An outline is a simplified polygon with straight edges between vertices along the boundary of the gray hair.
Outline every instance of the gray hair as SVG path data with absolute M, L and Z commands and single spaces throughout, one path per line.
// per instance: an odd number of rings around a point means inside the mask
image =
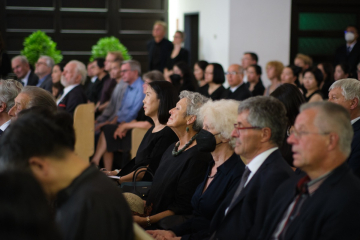
M 139 62 L 135 60 L 125 60 L 127 61 L 123 61 L 122 64 L 122 65 L 125 64 L 129 64 L 132 71 L 137 71 L 139 76 L 141 75 L 141 66 Z
M 235 146 L 236 139 L 231 137 L 232 132 L 234 128 L 234 124 L 237 120 L 237 110 L 241 101 L 229 100 L 221 99 L 223 100 L 213 101 L 209 100 L 200 108 L 198 113 L 197 120 L 199 125 L 202 125 L 206 115 L 208 124 L 225 139 L 230 139 L 229 144 L 233 149 Z
M 357 98 L 359 101 L 360 103 L 360 84 L 359 80 L 351 78 L 346 78 L 348 79 L 343 79 L 336 81 L 330 86 L 329 91 L 333 90 L 335 88 L 341 88 L 342 90 L 342 94 L 346 100 L 351 100 L 355 98 Z M 358 108 L 360 108 L 360 104 L 358 104 Z
M 165 81 L 165 79 L 163 75 L 164 74 L 157 70 L 153 70 L 148 72 L 144 74 L 143 75 L 143 79 L 148 79 L 152 81 Z
M 186 116 L 192 115 L 197 116 L 200 108 L 204 104 L 210 99 L 206 97 L 200 94 L 200 93 L 184 90 L 183 92 L 182 90 L 179 96 L 179 99 L 183 99 L 184 97 L 187 101 L 186 114 Z M 202 126 L 202 122 L 196 121 L 195 121 L 192 127 L 193 127 L 193 130 L 197 132 L 201 130 Z
M 87 74 L 87 70 L 85 65 L 81 62 L 77 60 L 72 60 L 68 62 L 68 64 L 72 63 L 76 64 L 76 66 L 75 70 L 77 74 L 81 75 L 81 84 L 84 84 L 86 80 Z
M 13 56 L 12 61 L 13 61 L 17 59 L 18 59 L 22 62 L 21 63 L 25 64 L 29 64 L 28 59 L 27 60 L 26 56 L 22 55 L 18 55 L 14 57 Z
M 267 127 L 271 129 L 271 134 L 270 141 L 280 147 L 282 145 L 285 134 L 287 123 L 286 109 L 281 101 L 273 97 L 258 96 L 249 98 L 241 102 L 238 109 L 238 114 L 239 114 L 245 111 L 249 111 L 248 115 L 247 120 L 251 126 L 263 128 Z
M 46 65 L 52 69 L 55 64 L 54 60 L 52 60 L 54 59 L 50 57 L 45 55 L 43 55 L 38 58 L 40 59 L 45 59 Z
M 53 112 L 57 112 L 57 106 L 54 97 L 47 91 L 41 88 L 34 86 L 27 86 L 22 89 L 21 93 L 26 94 L 29 98 L 30 99 L 25 108 L 28 109 L 32 107 L 42 107 L 48 109 Z
M 339 137 L 339 145 L 340 151 L 348 157 L 351 151 L 351 144 L 353 137 L 353 129 L 351 123 L 350 114 L 345 108 L 340 105 L 330 102 L 323 101 L 321 102 L 315 102 L 303 104 L 300 108 L 300 112 L 301 112 L 307 109 L 314 109 L 319 110 L 317 114 L 314 121 L 314 125 L 323 133 L 330 132 L 335 132 Z
M 6 108 L 5 111 L 7 112 L 13 107 L 15 103 L 14 101 L 17 96 L 20 92 L 22 90 L 23 86 L 20 82 L 15 80 L 10 79 L 8 80 L 0 80 L 0 103 L 4 103 L 6 104 Z

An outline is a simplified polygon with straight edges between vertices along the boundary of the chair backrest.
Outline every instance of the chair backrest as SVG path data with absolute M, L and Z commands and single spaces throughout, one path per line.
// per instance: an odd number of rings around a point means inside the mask
M 137 223 L 133 223 L 134 233 L 134 240 L 154 240 L 154 238 L 144 231 Z
M 95 126 L 94 113 L 94 108 L 95 108 L 93 103 L 86 104 L 81 104 L 76 107 L 74 114 L 74 126 L 76 139 L 75 146 L 75 153 L 82 158 L 87 161 L 89 161 L 89 157 L 93 155 L 94 151 L 94 141 L 95 136 L 94 130 Z
M 140 144 L 144 136 L 148 130 L 149 129 L 138 128 L 134 128 L 133 130 L 132 128 L 131 145 L 131 158 L 133 158 L 135 157 Z

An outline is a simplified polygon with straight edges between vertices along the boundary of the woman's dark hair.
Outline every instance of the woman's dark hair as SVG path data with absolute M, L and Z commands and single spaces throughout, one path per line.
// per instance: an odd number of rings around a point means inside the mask
M 334 69 L 331 63 L 325 62 L 324 63 L 320 63 L 323 67 L 324 71 L 326 75 L 326 79 L 325 77 L 324 82 L 333 82 L 334 80 Z
M 248 67 L 254 67 L 256 74 L 260 76 L 262 74 L 262 70 L 261 66 L 260 66 L 256 64 L 253 64 Z
M 299 113 L 299 109 L 301 104 L 305 103 L 305 100 L 303 95 L 300 91 L 298 87 L 297 87 L 292 84 L 284 83 L 274 90 L 270 95 L 280 100 L 285 106 L 287 113 L 288 122 L 288 126 L 293 126 L 296 118 Z
M 180 92 L 184 90 L 195 91 L 197 90 L 198 86 L 197 82 L 194 75 L 189 66 L 186 62 L 181 61 L 174 64 L 174 66 L 177 66 L 180 70 L 182 72 L 183 78 L 182 76 L 183 82 L 181 86 L 176 86 L 174 87 L 178 89 L 178 92 Z
M 291 69 L 293 73 L 293 74 L 296 78 L 295 83 L 299 88 L 301 85 L 299 79 L 299 75 L 301 74 L 302 70 L 302 68 L 294 65 L 290 65 L 286 67 L 290 69 Z
M 97 58 L 93 60 L 98 64 L 96 65 L 100 68 L 104 68 L 105 64 L 104 66 L 105 59 L 103 58 Z
M 53 66 L 58 66 L 61 72 L 65 71 L 64 70 L 64 64 L 60 63 L 56 64 Z
M 48 202 L 41 187 L 34 177 L 28 172 L 16 170 L 10 170 L 0 173 L 0 180 L 3 184 L 0 187 L 0 231 L 2 239 L 25 239 L 30 240 L 61 239 L 52 216 Z
M 64 87 L 61 83 L 61 81 L 55 83 L 53 83 L 52 87 L 57 89 L 58 91 L 57 97 L 56 95 L 55 98 L 58 98 L 59 96 L 62 92 L 64 88 Z
M 318 88 L 319 87 L 323 80 L 323 75 L 321 71 L 321 70 L 316 67 L 311 67 L 307 69 L 306 69 L 303 74 L 304 77 L 307 72 L 311 72 L 314 76 L 317 83 Z
M 158 119 L 161 124 L 166 124 L 170 116 L 169 110 L 175 107 L 175 106 L 179 99 L 178 96 L 177 92 L 174 86 L 170 82 L 164 81 L 154 81 L 150 83 L 149 82 L 149 87 L 151 87 L 156 93 L 159 100 Z
M 206 68 L 208 64 L 208 62 L 204 60 L 199 60 L 201 61 L 197 61 L 195 64 L 199 66 L 199 69 L 200 67 L 203 71 L 203 74 L 202 79 L 204 79 L 204 73 Z
M 338 64 L 334 67 L 339 66 L 340 66 L 342 70 L 344 73 L 345 74 L 350 74 L 350 66 L 346 63 L 341 63 L 339 64 Z
M 216 63 L 211 63 L 208 65 L 213 65 L 213 82 L 216 84 L 223 84 L 225 81 L 225 74 L 223 68 L 220 64 Z

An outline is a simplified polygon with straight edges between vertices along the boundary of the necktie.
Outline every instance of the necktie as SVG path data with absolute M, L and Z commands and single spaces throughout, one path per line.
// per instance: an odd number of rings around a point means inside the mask
M 246 167 L 241 179 L 240 183 L 234 195 L 230 204 L 229 209 L 230 209 L 240 194 L 242 190 L 244 187 L 249 175 L 250 175 L 251 172 L 248 167 Z
M 351 51 L 351 47 L 349 45 L 347 48 L 347 55 L 349 55 Z

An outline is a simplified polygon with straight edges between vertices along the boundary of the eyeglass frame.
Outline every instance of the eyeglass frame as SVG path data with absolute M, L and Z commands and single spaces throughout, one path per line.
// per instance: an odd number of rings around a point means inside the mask
M 225 72 L 224 75 L 226 76 L 227 75 L 231 75 L 236 76 L 234 75 L 240 74 L 240 72 L 232 71 L 230 72 Z
M 234 129 L 237 130 L 238 134 L 240 130 L 253 129 L 262 129 L 262 127 L 255 126 L 247 127 L 238 127 L 239 123 L 235 123 L 234 125 Z
M 331 133 L 332 132 L 315 132 L 303 131 L 299 131 L 294 128 L 293 129 L 290 133 L 289 138 L 292 134 L 296 139 L 300 139 L 303 135 L 315 134 L 320 135 L 327 135 Z

